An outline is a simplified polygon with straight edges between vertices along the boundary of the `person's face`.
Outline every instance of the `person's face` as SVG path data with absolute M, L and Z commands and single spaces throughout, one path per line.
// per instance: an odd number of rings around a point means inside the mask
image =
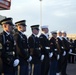
M 39 31 L 38 29 L 33 29 L 32 32 L 36 35 L 38 35 Z
M 17 25 L 17 29 L 20 31 L 25 32 L 26 30 L 26 26 L 19 25 L 18 27 Z
M 13 26 L 8 24 L 4 24 L 3 27 L 4 30 L 8 32 L 11 32 L 13 27 Z
M 65 37 L 68 35 L 66 33 L 62 33 L 62 36 Z
M 61 36 L 62 36 L 62 33 L 60 32 L 56 35 Z
M 26 31 L 26 26 L 22 26 L 22 30 L 23 32 Z
M 43 29 L 44 33 L 48 33 L 49 32 L 48 28 L 45 28 Z
M 57 34 L 52 34 L 52 35 L 55 39 L 57 36 Z

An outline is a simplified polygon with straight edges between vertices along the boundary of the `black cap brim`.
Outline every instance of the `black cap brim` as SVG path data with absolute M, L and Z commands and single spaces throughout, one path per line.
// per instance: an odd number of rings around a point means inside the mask
M 11 22 L 10 22 L 5 23 L 10 25 L 13 26 L 15 25 Z

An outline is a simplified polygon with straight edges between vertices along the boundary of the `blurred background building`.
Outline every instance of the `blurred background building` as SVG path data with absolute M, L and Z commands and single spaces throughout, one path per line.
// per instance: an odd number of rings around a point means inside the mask
M 0 11 L 7 10 L 9 10 L 11 6 L 11 0 L 0 0 Z M 5 16 L 0 15 L 0 20 L 1 20 L 7 17 Z M 0 24 L 0 33 L 2 30 L 2 28 Z
M 4 19 L 5 18 L 7 17 L 5 16 L 0 15 L 0 20 Z M 2 26 L 0 24 L 0 33 L 2 30 Z

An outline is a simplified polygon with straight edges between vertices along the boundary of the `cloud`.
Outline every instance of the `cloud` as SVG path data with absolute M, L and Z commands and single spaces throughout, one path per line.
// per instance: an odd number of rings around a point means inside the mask
M 60 11 L 61 12 L 57 11 L 53 13 L 55 14 L 54 15 L 58 16 L 59 18 L 59 16 L 62 17 L 66 16 L 66 14 L 65 13 Z
M 50 31 L 53 30 L 61 29 L 69 32 L 70 33 L 76 33 L 74 29 L 73 28 L 76 28 L 75 25 L 76 27 L 76 20 L 75 22 L 76 18 L 76 0 L 42 0 L 42 22 L 43 26 L 45 24 L 49 25 Z M 38 0 L 12 0 L 11 7 L 11 9 L 9 10 L 0 11 L 0 15 L 6 16 L 10 16 L 14 18 L 14 22 L 22 19 L 26 19 L 27 23 L 28 27 L 27 25 L 27 31 L 29 30 L 30 26 L 30 25 L 35 24 L 41 23 L 40 22 L 40 1 Z M 72 31 L 71 29 L 72 28 Z

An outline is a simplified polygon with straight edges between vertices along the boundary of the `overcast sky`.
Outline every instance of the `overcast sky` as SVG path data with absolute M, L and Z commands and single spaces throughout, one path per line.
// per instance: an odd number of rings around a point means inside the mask
M 50 32 L 54 30 L 64 30 L 68 32 L 66 33 L 76 33 L 76 0 L 42 0 L 42 25 L 47 25 L 49 26 L 49 30 Z M 30 35 L 31 31 L 30 26 L 34 24 L 40 24 L 40 1 L 38 0 L 12 0 L 11 6 L 10 10 L 6 10 L 0 11 L 0 15 L 6 16 L 8 17 L 12 17 L 13 19 L 13 21 L 14 23 L 19 20 L 24 20 L 22 19 L 26 20 L 27 28 L 27 34 L 29 33 Z

